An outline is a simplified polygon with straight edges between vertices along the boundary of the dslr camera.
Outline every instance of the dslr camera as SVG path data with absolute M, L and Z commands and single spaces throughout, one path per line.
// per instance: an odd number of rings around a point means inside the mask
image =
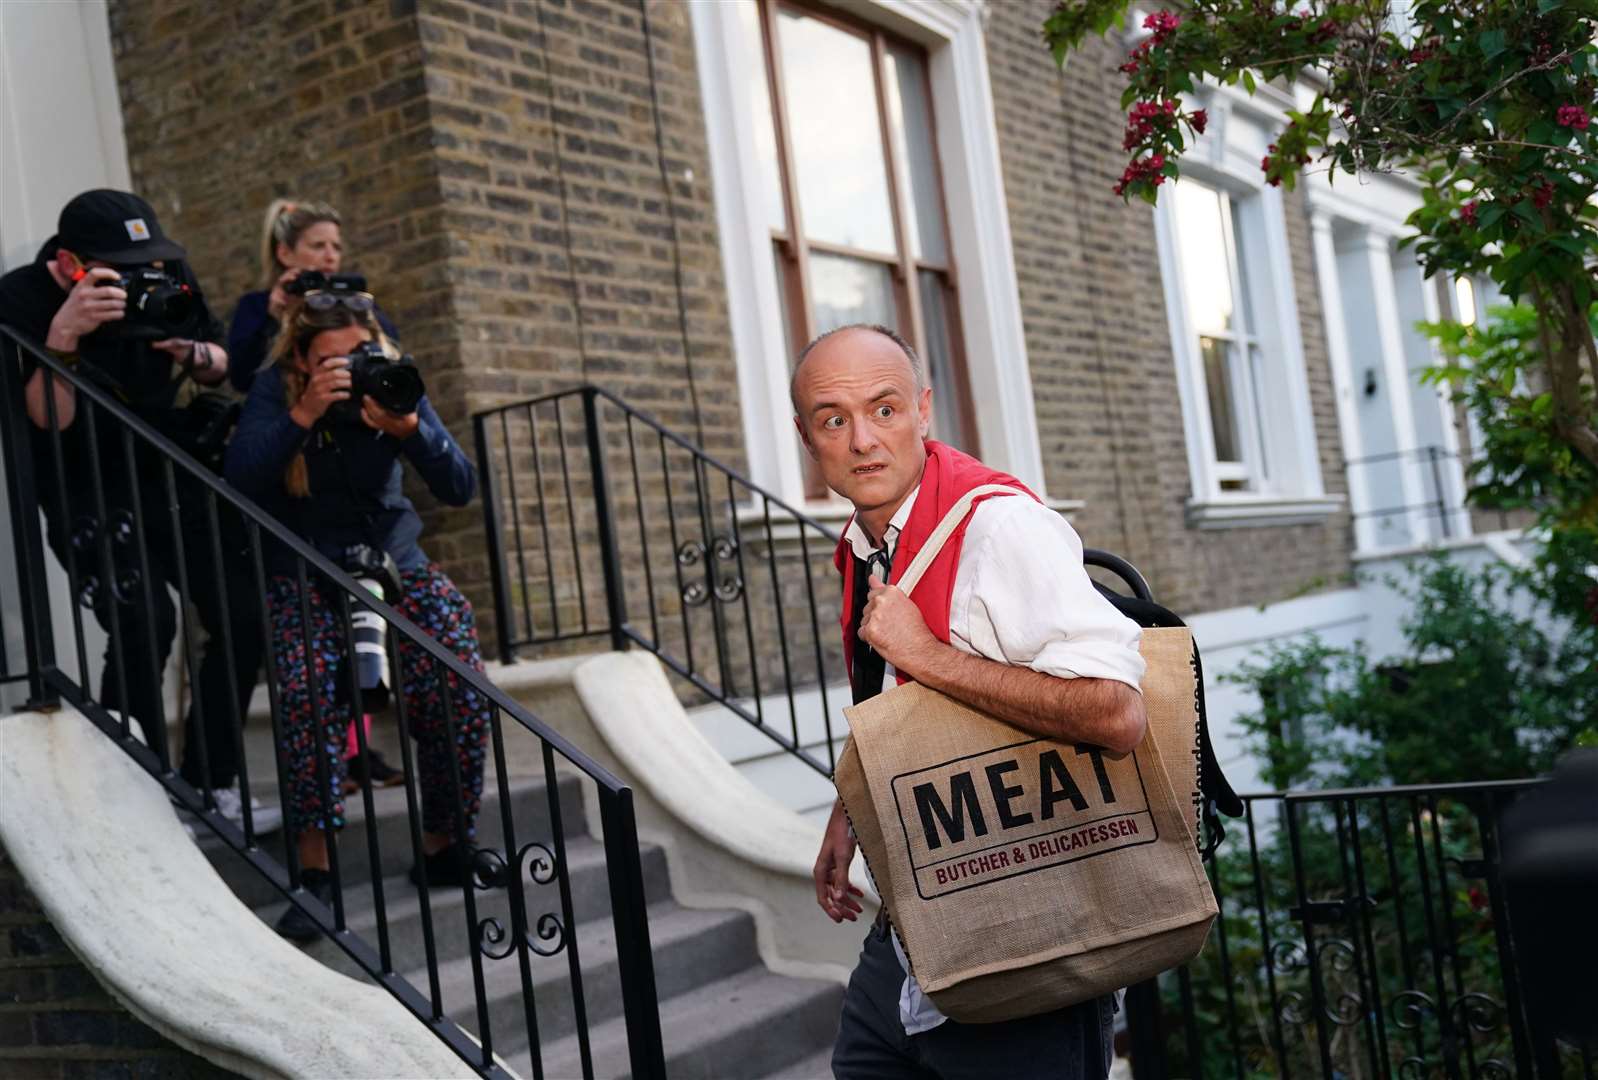
M 409 354 L 394 360 L 385 353 L 381 344 L 375 341 L 366 341 L 356 347 L 349 356 L 349 372 L 351 376 L 351 398 L 331 405 L 329 412 L 343 421 L 361 423 L 361 397 L 369 397 L 389 412 L 401 416 L 415 412 L 425 392 L 424 381 Z
M 199 305 L 190 286 L 181 283 L 163 270 L 150 266 L 138 266 L 120 271 L 113 284 L 127 293 L 125 314 L 118 326 L 118 333 L 125 338 L 152 341 L 176 337 L 192 337 L 198 325 Z
M 282 288 L 287 295 L 302 296 L 310 292 L 323 291 L 338 293 L 359 293 L 367 291 L 367 282 L 362 274 L 328 274 L 314 270 L 304 270 Z

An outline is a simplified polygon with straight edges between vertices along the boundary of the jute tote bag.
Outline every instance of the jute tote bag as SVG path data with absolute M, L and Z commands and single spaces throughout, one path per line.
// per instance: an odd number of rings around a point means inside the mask
M 846 710 L 852 732 L 836 766 L 834 783 L 920 987 L 944 1014 L 962 1022 L 995 1022 L 1049 1011 L 1128 986 L 1197 955 L 1218 912 L 1195 846 L 1197 814 L 1196 698 L 1191 639 L 1185 628 L 1142 631 L 1149 733 L 1133 754 L 1118 758 L 1098 748 L 1039 739 L 916 683 L 907 683 Z M 1017 492 L 991 484 L 975 489 L 952 508 L 898 584 L 908 594 L 978 495 Z

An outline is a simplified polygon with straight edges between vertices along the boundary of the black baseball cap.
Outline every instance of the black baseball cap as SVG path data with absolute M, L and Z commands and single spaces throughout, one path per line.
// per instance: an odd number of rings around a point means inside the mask
M 77 255 L 116 264 L 136 264 L 164 260 L 181 260 L 186 258 L 185 248 L 165 236 L 152 207 L 137 195 L 111 189 L 96 189 L 79 194 L 62 209 L 58 224 L 57 245 Z

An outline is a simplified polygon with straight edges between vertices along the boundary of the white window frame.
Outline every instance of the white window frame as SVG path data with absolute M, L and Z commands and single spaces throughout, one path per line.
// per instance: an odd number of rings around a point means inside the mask
M 1182 161 L 1183 176 L 1221 192 L 1234 204 L 1244 227 L 1244 244 L 1233 243 L 1236 311 L 1245 310 L 1239 277 L 1246 277 L 1249 288 L 1248 309 L 1258 325 L 1249 328 L 1265 362 L 1256 366 L 1249 360 L 1233 369 L 1251 370 L 1257 381 L 1257 407 L 1249 408 L 1256 386 L 1233 396 L 1240 416 L 1248 470 L 1241 475 L 1255 486 L 1249 491 L 1222 490 L 1221 481 L 1238 478 L 1240 471 L 1217 462 L 1199 336 L 1190 318 L 1178 255 L 1175 200 L 1162 194 L 1155 207 L 1156 236 L 1182 412 L 1192 491 L 1187 507 L 1189 523 L 1201 529 L 1317 522 L 1342 507 L 1344 499 L 1324 492 L 1297 307 L 1292 286 L 1294 275 L 1281 190 L 1262 184 L 1258 164 L 1272 124 L 1281 122 L 1281 110 L 1224 88 L 1203 87 L 1192 104 L 1209 110 L 1210 126 Z M 1258 468 L 1248 458 L 1251 425 L 1257 442 Z M 1236 268 L 1246 259 L 1249 272 L 1241 276 Z M 1230 239 L 1233 225 L 1228 213 L 1224 226 Z
M 1253 297 L 1245 298 L 1241 265 L 1247 254 L 1238 244 L 1233 216 L 1241 212 L 1227 188 L 1204 184 L 1220 199 L 1222 236 L 1233 304 L 1232 321 L 1234 329 L 1205 332 L 1190 327 L 1193 336 L 1191 360 L 1197 364 L 1196 383 L 1204 389 L 1204 410 L 1209 419 L 1210 456 L 1214 479 L 1219 486 L 1233 481 L 1246 485 L 1245 490 L 1262 491 L 1269 471 L 1264 447 L 1261 403 L 1256 389 L 1261 379 L 1253 359 L 1256 348 L 1263 353 L 1264 345 L 1250 318 Z M 1225 342 L 1231 355 L 1226 366 L 1227 383 L 1238 425 L 1239 461 L 1221 461 L 1214 447 L 1213 416 L 1209 414 L 1208 376 L 1200 343 L 1205 337 Z M 1180 230 L 1173 229 L 1172 243 L 1177 265 L 1181 265 Z M 1203 183 L 1189 177 L 1190 183 Z
M 985 47 L 980 0 L 861 0 L 848 11 L 926 48 L 954 269 L 972 402 L 983 459 L 991 466 L 1013 474 L 1043 496 L 1043 469 Z M 754 113 L 744 89 L 751 84 L 749 65 L 762 63 L 760 50 L 747 48 L 737 7 L 731 2 L 689 4 L 698 63 L 749 470 L 752 480 L 797 506 L 805 503 L 801 450 L 792 432 L 786 343 L 755 140 Z

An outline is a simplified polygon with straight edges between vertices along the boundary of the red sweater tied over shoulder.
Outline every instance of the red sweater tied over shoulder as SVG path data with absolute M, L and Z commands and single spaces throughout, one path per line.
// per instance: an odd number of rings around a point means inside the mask
M 893 552 L 890 585 L 898 582 L 950 508 L 969 490 L 987 483 L 1010 486 L 1041 502 L 1034 493 L 1013 476 L 990 468 L 975 458 L 945 444 L 929 439 L 924 442 L 927 455 L 918 495 Z M 957 526 L 910 596 L 920 610 L 931 632 L 944 644 L 950 640 L 950 606 L 968 517 Z M 847 538 L 840 539 L 833 561 L 843 577 L 843 601 L 841 623 L 846 670 L 852 670 L 854 641 L 849 626 L 855 587 L 867 587 L 854 579 L 855 562 Z M 1004 495 L 984 495 L 975 500 L 975 506 L 987 499 Z M 911 681 L 901 671 L 897 682 Z

